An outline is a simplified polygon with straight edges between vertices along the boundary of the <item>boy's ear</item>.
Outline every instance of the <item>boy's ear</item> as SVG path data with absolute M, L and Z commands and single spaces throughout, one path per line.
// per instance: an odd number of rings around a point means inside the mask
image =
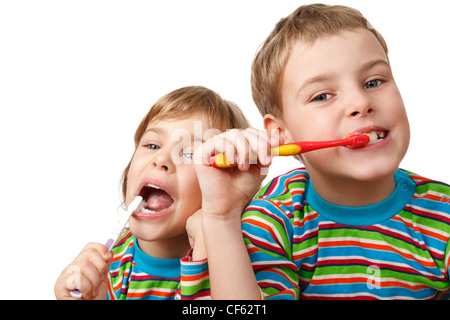
M 287 143 L 292 142 L 291 136 L 284 123 L 282 119 L 271 114 L 266 114 L 264 117 L 264 125 L 266 132 L 268 132 L 270 136 L 275 133 L 276 133 L 281 137 L 282 141 L 280 141 L 280 144 L 284 144 Z

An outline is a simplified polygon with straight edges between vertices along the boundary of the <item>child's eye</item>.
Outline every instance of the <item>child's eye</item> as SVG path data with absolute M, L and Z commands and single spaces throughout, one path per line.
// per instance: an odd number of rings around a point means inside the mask
M 191 152 L 183 152 L 183 156 L 189 159 L 192 159 L 193 157 L 193 153 Z
M 317 102 L 321 102 L 329 100 L 332 96 L 333 95 L 329 94 L 323 93 L 325 94 L 320 94 L 314 97 L 313 97 L 312 101 Z
M 369 89 L 377 87 L 381 85 L 383 81 L 378 79 L 374 80 L 372 80 L 367 82 L 364 86 L 364 88 Z
M 157 150 L 161 148 L 159 146 L 155 144 L 149 143 L 150 144 L 146 144 L 145 147 L 148 147 L 146 148 L 153 150 Z
M 193 148 L 191 147 L 185 147 L 181 152 L 183 157 L 184 157 L 190 160 L 193 158 Z

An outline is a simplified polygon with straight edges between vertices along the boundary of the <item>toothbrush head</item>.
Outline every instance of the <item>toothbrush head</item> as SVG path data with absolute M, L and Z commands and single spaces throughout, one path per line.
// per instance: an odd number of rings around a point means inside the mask
M 347 145 L 347 147 L 352 148 L 357 148 L 362 147 L 366 145 L 370 142 L 370 138 L 369 134 L 363 133 L 353 133 L 349 135 L 347 139 L 351 140 L 350 141 L 350 144 Z

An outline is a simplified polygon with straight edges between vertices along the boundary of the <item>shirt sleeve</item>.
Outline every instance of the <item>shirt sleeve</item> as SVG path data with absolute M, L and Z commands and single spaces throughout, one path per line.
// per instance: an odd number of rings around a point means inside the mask
M 447 245 L 444 254 L 444 264 L 445 274 L 447 278 L 447 279 L 450 283 L 449 277 L 450 279 L 450 239 L 448 242 L 447 240 Z M 448 290 L 448 291 L 441 295 L 439 297 L 440 300 L 450 300 L 450 290 Z
M 115 291 L 114 290 L 110 272 L 108 272 L 107 279 L 107 300 L 118 300 L 118 298 Z
M 209 273 L 207 259 L 196 261 L 192 261 L 192 249 L 185 257 L 181 259 L 181 274 L 180 283 L 178 290 L 177 298 L 181 300 L 206 300 L 210 299 L 210 290 Z
M 298 269 L 293 260 L 292 248 L 293 228 L 293 223 L 287 214 L 280 205 L 267 199 L 257 199 L 252 201 L 242 216 L 242 227 L 243 235 L 252 264 L 255 275 L 263 294 L 263 299 L 281 299 L 285 300 L 298 299 L 300 293 L 299 284 Z

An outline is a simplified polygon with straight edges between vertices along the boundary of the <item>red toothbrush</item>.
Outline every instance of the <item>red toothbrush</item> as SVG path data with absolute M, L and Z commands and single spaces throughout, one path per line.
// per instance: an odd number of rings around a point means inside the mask
M 370 138 L 368 134 L 361 134 L 357 133 L 350 136 L 344 139 L 328 141 L 310 141 L 290 143 L 286 144 L 276 147 L 271 150 L 272 156 L 288 156 L 295 155 L 321 149 L 326 148 L 341 146 L 347 146 L 351 148 L 357 148 L 366 145 L 370 142 Z M 211 156 L 209 162 L 211 166 L 219 168 L 226 168 L 230 167 L 237 166 L 237 163 L 229 163 L 226 158 L 224 154 L 216 154 L 218 155 Z

